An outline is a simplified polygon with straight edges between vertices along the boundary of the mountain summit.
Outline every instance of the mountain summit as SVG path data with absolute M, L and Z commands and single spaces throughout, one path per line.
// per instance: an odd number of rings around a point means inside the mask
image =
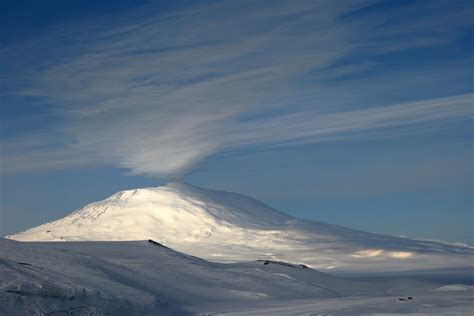
M 315 221 L 301 220 L 278 211 L 250 197 L 228 192 L 202 189 L 183 182 L 171 182 L 159 187 L 121 191 L 101 201 L 90 204 L 75 211 L 63 218 L 7 237 L 20 241 L 115 241 L 152 239 L 183 252 L 216 261 L 243 261 L 259 259 L 270 259 L 301 263 L 321 269 L 341 268 L 366 269 L 373 263 L 379 269 L 401 269 L 468 265 L 474 257 L 474 249 L 469 246 L 372 234 Z

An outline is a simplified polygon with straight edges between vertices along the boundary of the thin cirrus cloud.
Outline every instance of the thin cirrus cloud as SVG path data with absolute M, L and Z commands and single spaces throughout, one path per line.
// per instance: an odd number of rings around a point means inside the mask
M 322 142 L 368 134 L 385 135 L 394 128 L 453 123 L 472 118 L 472 93 L 399 104 L 346 107 L 342 101 L 319 98 L 323 81 L 369 72 L 380 64 L 370 59 L 380 54 L 418 47 L 430 47 L 449 42 L 457 31 L 469 23 L 469 16 L 456 12 L 444 11 L 454 22 L 447 26 L 434 23 L 432 18 L 420 17 L 412 24 L 400 24 L 369 15 L 358 16 L 355 12 L 372 3 L 368 1 L 345 2 L 319 1 L 275 2 L 269 8 L 267 2 L 230 3 L 202 3 L 164 13 L 154 11 L 152 7 L 139 8 L 134 12 L 95 21 L 78 22 L 53 28 L 31 42 L 14 44 L 5 54 L 13 57 L 15 50 L 32 50 L 45 46 L 45 52 L 24 62 L 24 71 L 13 70 L 16 78 L 7 83 L 8 91 L 47 100 L 53 104 L 51 114 L 63 118 L 59 124 L 45 127 L 42 132 L 10 138 L 3 143 L 4 170 L 11 172 L 46 170 L 95 163 L 105 163 L 128 169 L 133 173 L 161 177 L 181 176 L 203 159 L 217 152 L 255 146 Z M 393 16 L 415 14 L 412 7 L 402 11 L 395 10 Z M 312 81 L 308 79 L 308 72 L 325 74 Z M 437 3 L 424 10 L 443 10 Z M 429 32 L 413 32 L 413 26 L 419 31 L 429 27 Z

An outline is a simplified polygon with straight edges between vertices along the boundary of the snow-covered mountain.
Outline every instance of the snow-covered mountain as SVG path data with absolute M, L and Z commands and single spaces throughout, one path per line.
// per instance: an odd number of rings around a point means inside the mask
M 227 262 L 266 259 L 300 263 L 319 269 L 372 269 L 389 270 L 472 265 L 474 257 L 474 248 L 464 245 L 411 239 L 373 234 L 315 221 L 301 220 L 278 211 L 252 198 L 233 193 L 203 189 L 181 182 L 173 182 L 159 187 L 122 191 L 103 200 L 86 206 L 59 220 L 36 227 L 7 237 L 19 241 L 117 241 L 153 239 L 176 250 L 213 261 Z

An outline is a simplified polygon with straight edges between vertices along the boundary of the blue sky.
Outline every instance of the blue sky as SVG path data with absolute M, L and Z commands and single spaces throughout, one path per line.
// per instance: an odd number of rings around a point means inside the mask
M 422 238 L 474 243 L 473 225 L 473 3 L 465 1 L 226 1 L 1 1 L 0 13 L 1 164 L 1 186 L 0 235 L 7 234 L 63 216 L 72 210 L 122 189 L 158 185 L 170 179 L 181 178 L 199 186 L 228 190 L 250 195 L 295 216 L 325 221 L 374 232 Z

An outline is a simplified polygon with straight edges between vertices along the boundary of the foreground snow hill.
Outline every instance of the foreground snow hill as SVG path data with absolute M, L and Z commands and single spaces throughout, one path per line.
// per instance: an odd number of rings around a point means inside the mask
M 205 310 L 205 304 L 237 304 L 241 306 L 254 301 L 283 300 L 317 298 L 331 298 L 362 294 L 376 295 L 378 291 L 375 286 L 361 282 L 339 279 L 300 265 L 292 265 L 278 262 L 260 261 L 232 264 L 213 263 L 177 252 L 152 241 L 119 242 L 43 243 L 21 243 L 0 238 L 0 314 L 24 315 L 37 313 L 72 312 L 76 311 L 84 314 L 105 311 L 112 313 L 124 312 L 151 313 L 159 311 L 166 313 L 182 313 L 196 305 Z
M 108 241 L 153 239 L 174 249 L 213 261 L 228 262 L 250 261 L 259 258 L 305 264 L 316 269 L 363 270 L 395 270 L 473 265 L 474 248 L 466 245 L 419 240 L 368 233 L 321 222 L 298 219 L 278 211 L 252 198 L 233 193 L 203 189 L 181 182 L 173 182 L 159 187 L 122 191 L 103 200 L 86 206 L 61 219 L 6 237 L 20 241 Z
M 354 280 L 334 277 L 304 266 L 266 260 L 228 264 L 214 263 L 178 252 L 152 241 L 106 242 L 67 242 L 31 243 L 0 239 L 0 315 L 172 315 L 228 313 L 258 315 L 278 315 L 313 314 L 317 312 L 329 312 L 333 315 L 356 315 L 383 312 L 420 312 L 430 315 L 448 313 L 452 315 L 468 315 L 474 307 L 472 286 L 427 280 L 408 279 L 401 277 L 364 280 Z M 463 279 L 474 281 L 474 275 L 467 277 L 463 275 Z

